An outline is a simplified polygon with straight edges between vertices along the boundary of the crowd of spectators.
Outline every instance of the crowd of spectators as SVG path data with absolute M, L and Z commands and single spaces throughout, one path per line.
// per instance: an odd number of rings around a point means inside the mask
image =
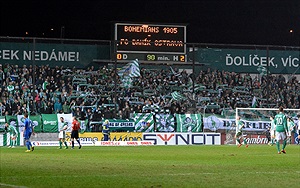
M 107 119 L 115 118 L 120 119 L 129 119 L 133 113 L 147 112 L 156 110 L 173 113 L 212 113 L 221 114 L 226 110 L 232 110 L 238 107 L 252 107 L 254 95 L 257 103 L 257 107 L 279 108 L 277 107 L 300 109 L 300 82 L 293 76 L 287 78 L 281 75 L 270 75 L 266 76 L 245 74 L 215 70 L 208 68 L 202 69 L 193 74 L 188 72 L 188 69 L 166 68 L 148 69 L 140 67 L 141 76 L 135 79 L 132 87 L 126 88 L 122 87 L 122 80 L 118 75 L 116 69 L 104 66 L 97 68 L 92 66 L 85 69 L 79 69 L 45 65 L 38 66 L 26 65 L 21 66 L 8 64 L 0 65 L 0 83 L 1 81 L 0 94 L 1 98 L 0 105 L 0 111 L 1 115 L 19 115 L 28 112 L 32 115 L 41 114 L 72 113 L 77 116 L 82 120 L 87 119 L 94 121 L 99 121 L 104 118 Z M 171 97 L 171 92 L 177 91 L 186 97 L 186 99 L 177 101 Z M 179 74 L 174 74 L 174 71 Z

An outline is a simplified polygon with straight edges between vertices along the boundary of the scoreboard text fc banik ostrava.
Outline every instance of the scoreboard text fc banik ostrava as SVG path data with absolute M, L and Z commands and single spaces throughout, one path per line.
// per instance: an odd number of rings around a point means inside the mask
M 129 60 L 136 59 L 146 61 L 171 61 L 186 62 L 186 26 L 182 25 L 171 25 L 149 24 L 137 24 L 119 23 L 115 23 L 115 41 L 117 41 L 116 48 L 117 56 L 117 60 Z

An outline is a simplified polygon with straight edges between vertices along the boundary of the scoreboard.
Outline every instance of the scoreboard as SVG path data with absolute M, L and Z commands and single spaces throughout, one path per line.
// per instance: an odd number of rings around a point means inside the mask
M 164 54 L 158 53 L 160 54 L 148 53 L 117 53 L 117 60 L 130 60 L 135 59 L 147 61 L 171 61 L 186 62 L 186 55 L 182 54 Z
M 141 24 L 133 23 L 135 24 L 125 23 L 115 23 L 115 36 L 116 46 L 117 60 L 136 59 L 147 61 L 179 61 L 186 62 L 186 25 L 171 25 L 149 24 Z

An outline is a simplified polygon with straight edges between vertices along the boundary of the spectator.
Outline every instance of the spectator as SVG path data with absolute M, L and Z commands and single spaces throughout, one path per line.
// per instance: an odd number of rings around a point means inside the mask
M 52 114 L 54 111 L 53 105 L 51 101 L 48 101 L 45 107 L 45 114 Z
M 68 103 L 68 100 L 67 102 L 66 100 L 62 106 L 62 110 L 64 114 L 72 113 L 71 112 L 71 111 L 70 107 Z
M 221 106 L 230 109 L 238 107 L 251 107 L 251 102 L 252 98 L 245 99 L 243 93 L 235 92 L 233 87 L 242 86 L 248 88 L 248 95 L 260 98 L 267 99 L 267 102 L 259 101 L 259 107 L 271 107 L 267 105 L 273 104 L 272 108 L 277 108 L 282 105 L 285 108 L 300 108 L 300 94 L 296 91 L 300 91 L 300 84 L 296 77 L 292 77 L 288 79 L 281 75 L 271 75 L 259 77 L 252 77 L 248 74 L 244 74 L 210 69 L 204 69 L 197 73 L 190 74 L 185 70 L 179 72 L 177 68 L 173 70 L 181 75 L 176 77 L 170 70 L 149 70 L 145 68 L 141 67 L 141 75 L 133 84 L 132 88 L 124 88 L 120 87 L 121 83 L 119 76 L 115 85 L 115 69 L 111 69 L 104 67 L 98 69 L 95 67 L 89 67 L 85 70 L 75 69 L 64 69 L 64 67 L 56 67 L 52 68 L 48 65 L 39 66 L 35 65 L 35 77 L 33 77 L 33 66 L 18 66 L 8 64 L 0 66 L 0 82 L 2 82 L 0 89 L 0 94 L 2 101 L 2 114 L 12 115 L 16 113 L 16 106 L 23 108 L 23 105 L 29 103 L 30 112 L 36 111 L 36 113 L 52 113 L 57 112 L 56 101 L 59 99 L 62 104 L 61 112 L 70 113 L 73 106 L 79 106 L 84 115 L 78 117 L 85 119 L 85 106 L 95 105 L 97 110 L 91 110 L 95 115 L 100 117 L 113 118 L 119 117 L 128 118 L 133 112 L 138 113 L 142 111 L 143 106 L 148 105 L 158 105 L 161 109 L 168 107 L 174 113 L 186 113 L 188 109 L 196 103 L 197 98 L 205 97 L 209 97 L 211 101 Z M 195 92 L 192 94 L 196 101 L 190 100 L 172 102 L 166 97 L 171 93 L 174 86 L 178 86 L 191 91 L 191 78 L 194 78 Z M 77 84 L 73 84 L 72 79 L 75 77 L 82 77 L 84 82 L 98 87 L 91 87 L 85 86 L 77 91 Z M 155 97 L 142 95 L 145 88 L 151 89 Z M 112 108 L 106 109 L 103 104 L 116 103 L 118 105 L 117 109 Z M 133 97 L 137 97 L 137 102 L 143 105 L 129 104 L 129 100 Z M 220 114 L 223 110 L 219 109 L 215 109 L 214 114 Z M 227 89 L 217 87 L 223 84 L 227 84 Z M 205 86 L 205 90 L 197 89 L 198 85 Z M 64 103 L 71 98 L 75 100 L 69 103 Z M 203 108 L 198 111 L 203 113 Z M 262 92 L 254 92 L 255 89 Z M 114 93 L 115 89 L 120 92 Z
M 54 112 L 57 113 L 61 113 L 62 111 L 62 105 L 60 101 L 60 99 L 56 99 L 55 103 L 54 104 Z

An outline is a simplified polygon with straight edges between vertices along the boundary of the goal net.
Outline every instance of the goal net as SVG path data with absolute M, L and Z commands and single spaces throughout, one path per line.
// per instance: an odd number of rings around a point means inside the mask
M 275 116 L 278 112 L 278 108 L 236 108 L 235 117 L 239 116 L 244 125 L 243 133 L 247 140 L 248 144 L 267 144 L 268 142 L 268 129 L 270 126 L 270 116 Z M 235 135 L 237 131 L 236 120 L 231 122 L 233 123 L 232 124 L 226 133 L 226 138 L 225 143 L 228 144 L 237 144 L 235 138 L 234 140 L 234 135 Z M 295 123 L 299 121 L 297 115 L 298 117 L 300 113 L 300 109 L 284 109 L 284 114 L 287 116 L 292 118 L 292 119 Z M 294 138 L 295 140 L 297 135 L 293 134 L 292 137 L 292 141 Z

